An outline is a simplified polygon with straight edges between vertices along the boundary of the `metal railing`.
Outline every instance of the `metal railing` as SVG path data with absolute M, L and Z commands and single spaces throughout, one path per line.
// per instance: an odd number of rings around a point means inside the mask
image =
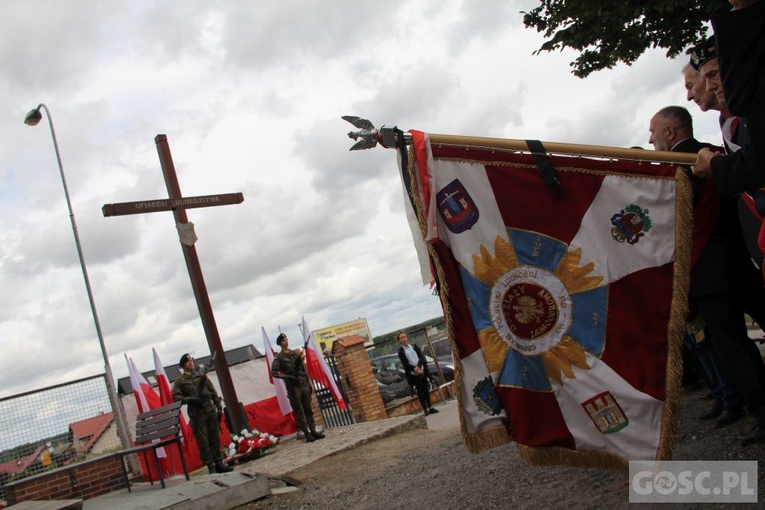
M 318 405 L 321 411 L 324 422 L 327 428 L 331 428 L 350 425 L 356 423 L 341 379 L 338 374 L 337 364 L 333 355 L 329 354 L 324 357 L 331 371 L 337 386 L 343 396 L 347 407 L 345 410 L 340 409 L 332 396 L 331 391 L 327 388 L 313 380 L 311 382 L 316 395 Z

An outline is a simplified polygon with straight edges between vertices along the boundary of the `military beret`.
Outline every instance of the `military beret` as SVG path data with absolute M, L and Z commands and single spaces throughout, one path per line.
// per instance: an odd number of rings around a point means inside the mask
M 180 359 L 179 366 L 182 367 L 190 360 L 194 358 L 191 355 L 187 353 L 188 354 L 184 354 Z
M 686 53 L 690 55 L 690 65 L 697 71 L 707 62 L 717 57 L 715 42 L 715 36 L 713 35 L 704 41 L 686 51 Z
M 281 333 L 277 336 L 276 341 L 276 343 L 279 344 L 283 341 L 281 340 L 287 339 L 287 335 L 283 333 Z

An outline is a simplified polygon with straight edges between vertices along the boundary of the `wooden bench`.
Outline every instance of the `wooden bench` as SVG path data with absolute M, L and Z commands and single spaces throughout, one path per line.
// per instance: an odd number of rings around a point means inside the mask
M 157 450 L 161 447 L 169 446 L 173 444 L 178 448 L 180 458 L 186 480 L 190 480 L 189 474 L 183 453 L 180 435 L 180 414 L 181 402 L 180 401 L 139 414 L 136 420 L 136 447 L 120 451 L 115 454 L 123 457 L 130 454 L 142 454 L 148 469 L 149 463 L 148 455 L 151 451 L 162 488 L 165 488 L 164 475 L 161 467 Z M 123 461 L 123 472 L 129 492 L 130 486 L 127 470 Z M 153 486 L 153 481 L 149 475 L 150 482 Z

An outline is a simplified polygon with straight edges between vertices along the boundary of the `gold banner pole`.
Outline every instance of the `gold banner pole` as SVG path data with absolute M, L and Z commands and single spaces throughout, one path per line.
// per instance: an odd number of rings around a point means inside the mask
M 607 158 L 670 163 L 690 165 L 696 163 L 696 153 L 682 153 L 602 146 L 553 142 L 543 142 L 543 146 L 549 154 L 578 156 L 591 156 Z M 462 146 L 481 147 L 530 152 L 525 140 L 462 136 L 439 134 L 428 134 L 431 143 L 453 146 Z
M 632 160 L 642 162 L 657 162 L 687 165 L 695 164 L 697 154 L 689 153 L 683 153 L 603 146 L 553 142 L 541 142 L 548 154 L 571 156 L 583 156 L 603 158 Z M 395 133 L 399 129 L 394 126 L 383 126 L 377 130 L 369 120 L 354 116 L 341 117 L 359 129 L 348 133 L 349 138 L 357 141 L 349 150 L 361 150 L 375 147 L 378 143 L 385 148 L 394 148 L 397 143 Z M 476 147 L 523 152 L 531 152 L 525 140 L 434 134 L 428 134 L 431 143 L 460 147 Z M 408 133 L 404 133 L 404 140 L 407 144 L 411 143 L 411 138 Z

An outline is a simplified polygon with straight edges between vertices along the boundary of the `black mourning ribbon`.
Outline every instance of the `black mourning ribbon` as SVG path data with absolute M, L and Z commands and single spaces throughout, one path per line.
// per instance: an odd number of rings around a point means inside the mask
M 552 194 L 555 200 L 561 199 L 562 195 L 562 191 L 556 170 L 551 161 L 548 154 L 540 140 L 525 140 L 526 143 L 532 155 L 545 184 Z
M 408 156 L 407 145 L 405 139 L 405 133 L 396 127 L 394 127 L 394 133 L 396 140 L 396 144 L 400 154 L 402 171 L 402 179 L 413 210 L 416 210 L 413 194 L 412 185 L 408 170 Z

